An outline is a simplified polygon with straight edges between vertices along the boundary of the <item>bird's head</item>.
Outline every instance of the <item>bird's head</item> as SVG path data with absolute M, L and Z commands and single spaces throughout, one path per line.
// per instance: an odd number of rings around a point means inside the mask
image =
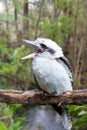
M 53 41 L 49 39 L 43 38 L 39 38 L 34 41 L 26 40 L 24 39 L 23 41 L 28 44 L 34 47 L 35 48 L 35 52 L 26 56 L 20 59 L 28 59 L 33 58 L 39 55 L 40 54 L 45 53 L 43 52 L 47 52 L 50 53 L 53 57 L 54 58 L 58 58 L 63 56 L 63 53 L 62 48 L 57 45 L 56 42 Z

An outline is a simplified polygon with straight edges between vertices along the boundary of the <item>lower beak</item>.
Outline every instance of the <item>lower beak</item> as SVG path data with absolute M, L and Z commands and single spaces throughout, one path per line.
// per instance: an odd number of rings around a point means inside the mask
M 23 60 L 25 60 L 33 58 L 36 56 L 36 52 L 33 53 L 21 58 Z

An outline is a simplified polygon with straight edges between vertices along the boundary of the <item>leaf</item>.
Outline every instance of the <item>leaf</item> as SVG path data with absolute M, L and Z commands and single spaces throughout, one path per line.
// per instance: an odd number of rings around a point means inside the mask
M 0 121 L 0 130 L 7 130 L 7 127 L 4 122 Z

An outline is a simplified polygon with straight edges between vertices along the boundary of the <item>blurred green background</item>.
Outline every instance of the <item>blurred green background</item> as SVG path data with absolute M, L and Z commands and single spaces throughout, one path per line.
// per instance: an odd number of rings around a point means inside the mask
M 33 50 L 27 45 L 23 44 L 22 39 L 24 38 L 28 39 L 33 40 L 39 37 L 44 37 L 49 38 L 53 40 L 59 44 L 63 49 L 65 55 L 70 61 L 72 66 L 74 82 L 74 89 L 86 89 L 87 87 L 87 0 L 21 0 L 0 0 L 0 89 L 20 89 L 24 90 L 36 88 L 36 85 L 33 77 L 31 73 L 31 61 L 24 61 L 20 60 L 21 58 L 22 57 L 30 53 Z M 17 104 L 15 105 L 9 105 L 0 103 L 0 130 L 21 130 L 21 129 L 25 122 L 26 114 L 26 113 L 22 105 Z M 69 110 L 73 120 L 73 129 L 76 130 L 87 130 L 87 107 L 85 106 L 77 106 L 71 105 Z M 15 114 L 18 109 L 19 109 L 23 112 L 22 116 Z

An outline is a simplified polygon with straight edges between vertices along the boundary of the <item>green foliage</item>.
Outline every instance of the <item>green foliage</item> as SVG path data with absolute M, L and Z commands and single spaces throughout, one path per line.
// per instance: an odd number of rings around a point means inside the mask
M 70 111 L 73 121 L 73 128 L 76 130 L 82 130 L 82 128 L 87 129 L 87 106 L 80 106 L 70 105 Z
M 11 119 L 11 121 L 10 125 L 8 129 L 11 130 L 21 130 L 22 127 L 25 121 L 25 118 L 24 117 L 20 117 L 20 118 L 15 119 L 17 120 Z
M 7 130 L 6 124 L 4 122 L 0 121 L 0 129 L 3 130 Z
M 29 87 L 30 83 L 30 81 L 33 81 L 31 75 L 30 77 L 31 69 L 29 60 L 28 62 L 26 62 L 28 61 L 24 62 L 21 60 L 21 56 L 22 58 L 25 54 L 26 55 L 31 51 L 28 49 L 24 47 L 26 46 L 22 45 L 22 46 L 18 48 L 14 48 L 10 47 L 8 49 L 7 45 L 6 45 L 2 43 L 0 43 L 0 68 L 1 68 L 0 71 L 0 86 L 6 87 L 6 89 L 10 87 L 18 87 L 23 89 L 23 86 L 25 87 L 24 89 L 27 89 Z
M 73 32 L 73 17 L 70 16 L 68 12 L 70 12 L 70 10 L 73 14 L 73 5 L 71 8 L 72 2 L 67 0 L 66 0 L 60 1 L 62 0 L 59 0 L 55 2 L 54 7 L 55 8 L 60 8 L 58 9 L 62 8 L 63 10 L 62 12 L 61 9 L 59 14 L 61 15 L 55 14 L 59 16 L 58 17 L 56 16 L 53 18 L 47 19 L 47 17 L 45 21 L 44 19 L 41 25 L 41 27 L 44 37 L 48 37 L 48 38 L 52 39 L 58 43 L 58 45 L 62 45 L 61 46 L 66 44 L 66 41 L 69 35 L 70 36 Z
M 58 20 L 57 20 L 53 22 L 54 21 L 51 21 L 47 20 L 49 21 L 44 21 L 43 24 L 41 24 L 42 31 L 44 32 L 44 37 L 48 37 L 48 38 L 52 39 L 58 43 L 58 45 L 62 45 L 66 44 L 66 40 L 68 37 L 68 36 L 72 34 L 73 30 L 73 19 L 70 17 L 66 15 L 65 17 L 65 15 L 61 15 Z
M 9 106 L 10 105 L 2 104 L 4 105 L 0 104 L 0 129 L 3 130 L 21 130 L 21 129 L 25 122 L 25 115 L 22 114 L 21 116 L 23 117 L 17 116 L 16 117 L 14 113 L 18 110 L 16 109 L 20 109 L 21 111 L 22 105 L 17 104 Z

